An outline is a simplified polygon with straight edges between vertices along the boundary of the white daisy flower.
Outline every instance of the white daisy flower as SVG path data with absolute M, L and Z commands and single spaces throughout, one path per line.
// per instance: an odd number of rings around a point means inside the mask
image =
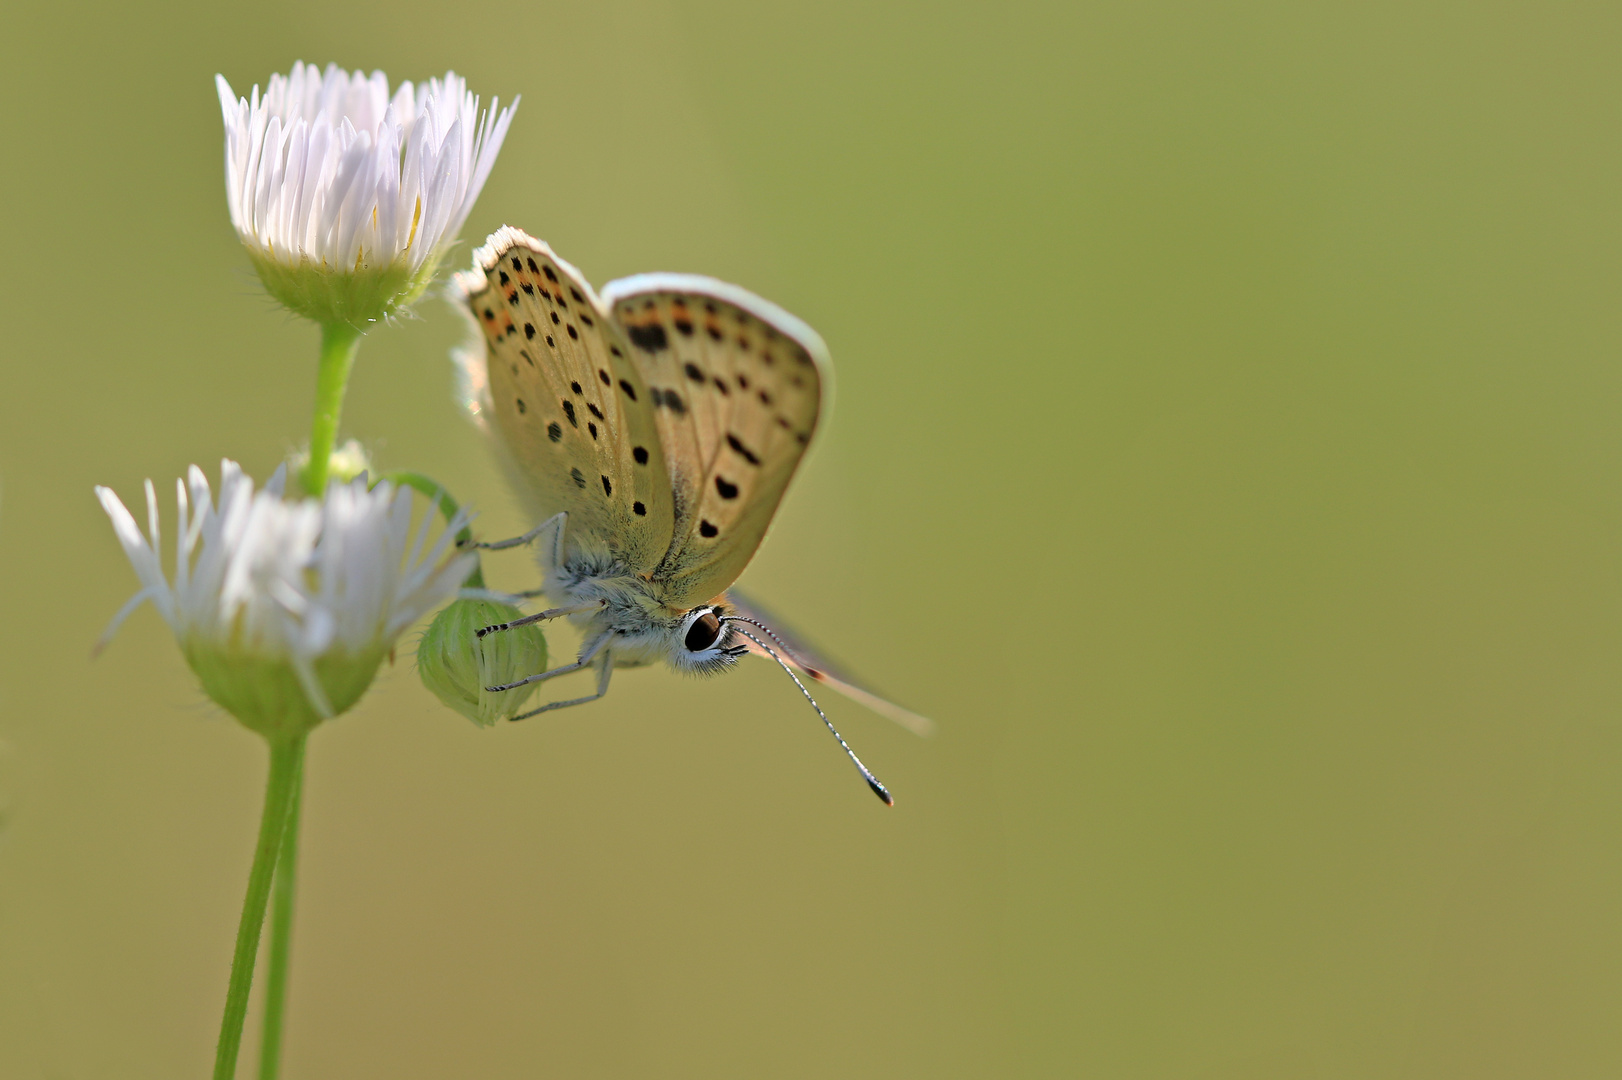
M 391 96 L 386 76 L 378 70 L 368 77 L 329 65 L 324 73 L 299 61 L 288 76 L 273 75 L 263 97 L 256 84 L 249 98 L 238 98 L 223 76 L 216 76 L 226 131 L 226 178 L 230 217 L 270 294 L 293 310 L 323 323 L 375 321 L 414 301 L 426 286 L 447 246 L 455 239 L 492 168 L 518 102 L 498 112 L 498 99 L 481 114 L 478 100 L 454 72 L 417 86 L 404 81 Z
M 325 500 L 284 498 L 285 470 L 280 469 L 261 492 L 233 461 L 223 461 L 217 505 L 202 471 L 193 465 L 186 481 L 177 481 L 178 536 L 173 579 L 166 577 L 160 564 L 159 517 L 153 484 L 146 482 L 148 534 L 143 536 L 132 515 L 108 487 L 95 490 L 143 587 L 109 624 L 103 643 L 135 608 L 149 599 L 167 622 L 208 696 L 248 726 L 272 738 L 292 736 L 350 708 L 361 696 L 402 632 L 434 608 L 451 599 L 476 563 L 476 556 L 449 550 L 456 533 L 466 522 L 461 514 L 428 545 L 431 513 L 413 530 L 411 492 L 383 482 L 368 491 L 366 477 L 329 486 Z

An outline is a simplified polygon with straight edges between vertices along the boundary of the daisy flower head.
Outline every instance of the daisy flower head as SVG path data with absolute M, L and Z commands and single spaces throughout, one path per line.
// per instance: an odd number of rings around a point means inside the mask
M 455 520 L 429 544 L 430 514 L 413 528 L 411 492 L 384 482 L 368 490 L 366 477 L 329 485 L 324 500 L 285 498 L 285 469 L 259 490 L 234 462 L 223 461 L 217 501 L 202 471 L 193 465 L 186 480 L 177 482 L 177 541 L 172 579 L 162 571 L 157 502 L 151 481 L 146 484 L 148 530 L 145 536 L 118 496 L 103 486 L 95 491 L 143 587 L 110 623 L 103 642 L 140 603 L 150 600 L 167 623 L 208 696 L 250 728 L 274 740 L 296 736 L 355 705 L 404 630 L 454 595 L 477 561 L 475 555 L 455 553 L 449 546 L 466 519 Z
M 232 222 L 269 293 L 286 307 L 324 324 L 340 322 L 359 327 L 403 309 L 420 296 L 462 226 L 492 168 L 517 104 L 480 111 L 479 101 L 455 72 L 417 85 L 404 81 L 391 94 L 386 76 L 380 70 L 368 76 L 329 65 L 324 72 L 299 61 L 288 75 L 272 75 L 263 96 L 256 84 L 248 98 L 238 98 L 223 76 L 216 76 L 225 125 L 227 197 Z

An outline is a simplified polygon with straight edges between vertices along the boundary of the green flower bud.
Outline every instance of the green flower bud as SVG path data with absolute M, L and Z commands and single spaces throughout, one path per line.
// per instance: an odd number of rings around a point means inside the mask
M 367 452 L 358 440 L 350 439 L 330 453 L 327 478 L 329 482 L 349 483 L 363 473 L 372 472 Z M 288 460 L 288 472 L 294 476 L 303 476 L 308 468 L 310 457 L 309 448 L 304 448 Z
M 480 628 L 521 618 L 523 613 L 511 605 L 485 599 L 459 599 L 437 614 L 418 645 L 417 664 L 422 683 L 449 707 L 484 727 L 519 714 L 536 685 L 491 694 L 485 687 L 504 684 L 546 670 L 547 646 L 539 625 L 524 626 L 478 638 L 475 632 Z

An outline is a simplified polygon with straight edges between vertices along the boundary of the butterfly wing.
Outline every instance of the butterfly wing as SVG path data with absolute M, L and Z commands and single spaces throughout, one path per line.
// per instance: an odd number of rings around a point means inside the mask
M 669 549 L 674 521 L 672 491 L 647 388 L 624 334 L 581 274 L 543 243 L 514 228 L 502 227 L 475 255 L 475 270 L 456 275 L 462 301 L 481 329 L 485 345 L 484 372 L 463 357 L 463 380 L 502 445 L 528 509 L 539 520 L 567 510 L 566 549 L 615 557 L 637 574 L 652 571 Z
M 651 575 L 671 607 L 682 609 L 715 598 L 737 579 L 759 545 L 814 432 L 830 370 L 826 348 L 819 336 L 799 319 L 741 288 L 696 275 L 646 274 L 606 285 L 602 296 L 632 347 L 631 355 L 649 389 L 674 495 L 673 535 L 669 551 Z
M 735 589 L 726 593 L 726 601 L 736 614 L 770 628 L 771 638 L 782 647 L 779 651 L 782 657 L 812 680 L 825 685 L 920 736 L 927 737 L 934 733 L 935 725 L 930 719 L 899 706 L 863 687 L 824 658 L 794 632 Z M 747 646 L 753 655 L 767 656 L 760 644 L 751 640 Z

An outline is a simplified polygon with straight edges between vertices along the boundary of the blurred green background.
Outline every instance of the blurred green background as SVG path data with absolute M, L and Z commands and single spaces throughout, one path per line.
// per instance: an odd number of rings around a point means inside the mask
M 1622 345 L 1622 55 L 1617 7 L 1598 3 L 673 3 L 88 6 L 13 0 L 0 15 L 3 382 L 0 426 L 0 1077 L 54 1080 L 206 1075 L 264 780 L 263 745 L 206 706 L 155 613 L 140 613 L 95 664 L 88 647 L 136 583 L 90 490 L 107 482 L 125 497 L 228 454 L 261 478 L 307 434 L 317 334 L 261 297 L 226 219 L 216 70 L 242 92 L 300 58 L 419 79 L 455 67 L 481 95 L 524 100 L 453 265 L 504 221 L 546 238 L 597 282 L 644 269 L 703 271 L 745 284 L 806 318 L 829 340 L 838 373 L 837 408 L 744 584 L 882 689 L 939 721 L 925 742 L 836 699 L 831 714 L 899 799 L 880 808 L 781 675 L 761 663 L 704 684 L 656 670 L 626 674 L 601 705 L 483 732 L 433 702 L 402 657 L 360 707 L 312 738 L 286 1070 L 287 1077 L 1610 1077 L 1622 1072 Z M 424 468 L 481 509 L 487 536 L 526 526 L 450 392 L 456 318 L 436 299 L 364 344 L 345 422 L 384 466 Z M 492 562 L 496 582 L 532 584 L 526 559 Z

